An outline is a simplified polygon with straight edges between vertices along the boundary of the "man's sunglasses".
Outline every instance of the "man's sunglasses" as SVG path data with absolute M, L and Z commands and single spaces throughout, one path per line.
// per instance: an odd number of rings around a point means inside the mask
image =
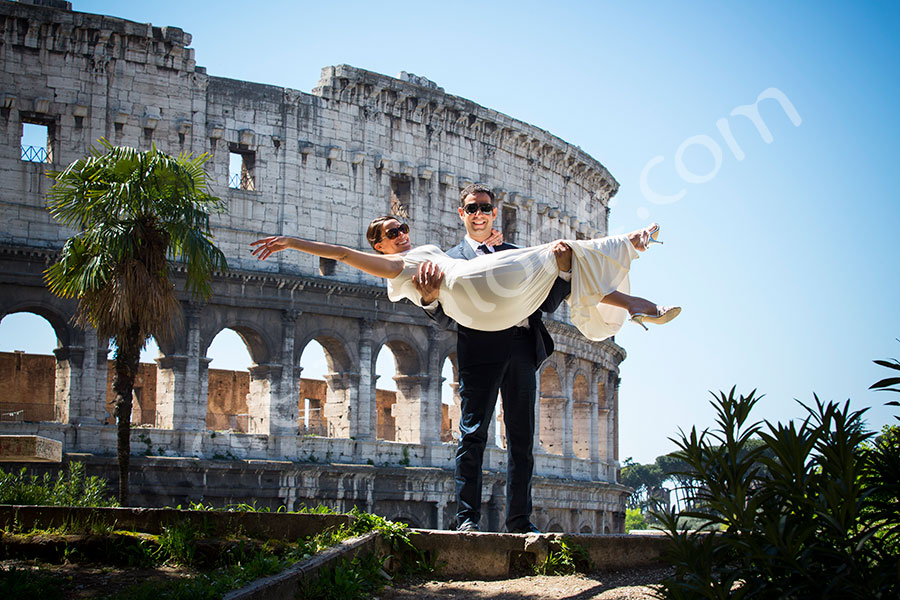
M 490 203 L 477 203 L 473 202 L 473 203 L 466 204 L 463 208 L 465 212 L 471 215 L 474 214 L 480 210 L 483 214 L 491 214 L 494 209 L 493 205 Z
M 401 234 L 408 234 L 409 230 L 409 226 L 405 223 L 396 227 L 389 229 L 385 231 L 385 238 L 392 240 L 396 238 Z

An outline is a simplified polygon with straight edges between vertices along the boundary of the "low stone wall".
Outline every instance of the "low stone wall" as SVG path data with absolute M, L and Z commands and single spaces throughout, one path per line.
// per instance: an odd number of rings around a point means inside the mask
M 446 468 L 299 462 L 262 460 L 207 460 L 203 459 L 133 456 L 131 460 L 130 499 L 135 505 L 144 507 L 187 506 L 194 501 L 217 507 L 245 503 L 276 511 L 281 505 L 291 510 L 324 505 L 341 513 L 356 507 L 414 527 L 445 529 L 452 527 L 455 511 L 455 485 L 451 464 Z M 617 510 L 623 487 L 603 482 L 577 481 L 538 477 L 533 481 L 534 523 L 544 531 L 615 533 L 623 531 L 624 511 Z M 32 474 L 55 473 L 72 461 L 84 462 L 88 475 L 97 475 L 109 480 L 111 495 L 119 482 L 116 457 L 84 454 L 66 454 L 62 465 L 8 463 L 7 470 L 16 471 L 25 465 Z M 483 505 L 482 530 L 499 531 L 503 529 L 505 502 L 505 477 L 500 473 L 484 472 L 482 489 Z

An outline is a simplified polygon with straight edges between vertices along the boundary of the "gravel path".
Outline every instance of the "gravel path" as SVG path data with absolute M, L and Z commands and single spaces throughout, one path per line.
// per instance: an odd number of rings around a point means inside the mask
M 614 572 L 602 572 L 586 575 L 558 576 L 532 576 L 513 579 L 490 581 L 407 581 L 393 588 L 387 588 L 378 596 L 379 600 L 395 599 L 400 600 L 587 600 L 647 600 L 658 597 L 652 594 L 653 586 L 672 573 L 670 569 L 660 567 L 632 569 Z

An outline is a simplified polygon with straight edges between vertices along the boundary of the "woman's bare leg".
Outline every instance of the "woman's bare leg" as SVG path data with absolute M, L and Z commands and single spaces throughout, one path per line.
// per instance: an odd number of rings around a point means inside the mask
M 632 315 L 640 313 L 645 314 L 656 315 L 660 309 L 658 305 L 646 299 L 629 295 L 618 291 L 614 291 L 602 298 L 601 302 L 607 304 L 625 309 Z

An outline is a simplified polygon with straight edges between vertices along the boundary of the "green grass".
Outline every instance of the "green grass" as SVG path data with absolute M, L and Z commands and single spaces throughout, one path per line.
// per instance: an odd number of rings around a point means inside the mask
M 40 477 L 28 475 L 24 467 L 17 473 L 8 473 L 0 469 L 0 504 L 100 507 L 117 506 L 116 502 L 107 492 L 107 481 L 97 476 L 86 477 L 84 463 L 73 462 L 68 465 L 67 473 L 60 471 L 55 480 L 47 473 Z

